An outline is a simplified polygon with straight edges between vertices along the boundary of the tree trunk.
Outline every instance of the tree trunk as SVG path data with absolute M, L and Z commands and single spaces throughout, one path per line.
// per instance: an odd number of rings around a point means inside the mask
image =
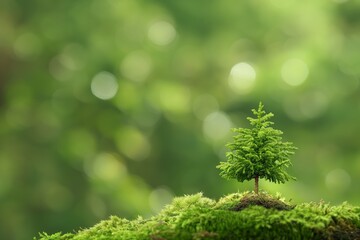
M 259 177 L 257 176 L 255 176 L 255 193 L 258 194 L 258 187 Z

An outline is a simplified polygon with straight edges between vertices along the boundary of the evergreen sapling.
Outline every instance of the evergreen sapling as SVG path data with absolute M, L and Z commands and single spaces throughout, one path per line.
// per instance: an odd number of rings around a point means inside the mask
M 247 117 L 252 128 L 236 128 L 232 130 L 238 134 L 233 137 L 233 142 L 226 145 L 229 150 L 226 154 L 227 161 L 221 163 L 217 166 L 221 171 L 219 175 L 227 179 L 235 179 L 240 182 L 255 179 L 255 193 L 258 194 L 258 189 L 259 179 L 263 178 L 269 181 L 277 183 L 283 183 L 291 179 L 296 180 L 284 170 L 291 165 L 290 156 L 294 154 L 294 150 L 297 149 L 291 142 L 283 142 L 281 136 L 283 132 L 271 127 L 274 123 L 268 120 L 275 115 L 264 112 L 264 105 L 260 102 L 257 110 L 251 109 L 256 118 Z

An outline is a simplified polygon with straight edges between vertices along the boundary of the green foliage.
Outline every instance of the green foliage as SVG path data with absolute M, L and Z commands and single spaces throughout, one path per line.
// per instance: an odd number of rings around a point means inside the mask
M 252 128 L 239 128 L 232 130 L 238 134 L 234 138 L 234 142 L 226 144 L 230 151 L 226 153 L 227 161 L 225 162 L 221 162 L 217 167 L 221 170 L 220 175 L 225 178 L 230 179 L 236 179 L 241 182 L 253 179 L 257 177 L 266 179 L 272 182 L 281 183 L 295 178 L 289 175 L 284 169 L 291 165 L 289 157 L 294 154 L 293 150 L 296 149 L 291 142 L 282 142 L 282 132 L 271 127 L 271 125 L 274 123 L 268 120 L 275 115 L 271 113 L 267 113 L 263 110 L 264 106 L 261 101 L 257 110 L 253 109 L 252 111 L 256 118 L 247 117 Z
M 338 206 L 331 206 L 322 202 L 318 203 L 306 203 L 284 210 L 279 210 L 275 207 L 270 209 L 262 206 L 274 202 L 289 206 L 284 200 L 265 193 L 257 195 L 247 192 L 228 195 L 216 201 L 203 197 L 201 193 L 193 195 L 175 198 L 172 203 L 164 208 L 159 214 L 148 219 L 138 218 L 131 221 L 113 216 L 89 229 L 82 230 L 74 234 L 68 234 L 62 235 L 58 233 L 51 235 L 41 233 L 39 240 L 61 239 L 66 240 L 105 239 L 127 239 L 141 240 L 149 239 L 153 240 L 176 239 L 182 240 L 205 239 L 222 239 L 226 240 L 241 239 L 355 239 L 360 237 L 360 208 L 344 203 Z M 233 207 L 248 200 L 251 199 L 258 204 L 251 204 L 235 212 Z

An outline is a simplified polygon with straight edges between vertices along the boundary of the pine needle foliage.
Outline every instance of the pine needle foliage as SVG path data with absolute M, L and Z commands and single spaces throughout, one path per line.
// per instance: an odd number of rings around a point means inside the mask
M 290 156 L 294 154 L 294 150 L 297 149 L 291 142 L 282 142 L 282 136 L 283 132 L 271 127 L 274 123 L 269 120 L 274 116 L 272 113 L 265 113 L 264 106 L 260 101 L 258 109 L 251 109 L 256 118 L 248 117 L 248 119 L 252 128 L 236 128 L 232 130 L 238 134 L 233 137 L 233 142 L 226 145 L 229 150 L 226 154 L 227 162 L 222 162 L 217 166 L 221 171 L 219 175 L 227 179 L 235 179 L 240 182 L 255 179 L 255 192 L 258 193 L 258 179 L 263 178 L 269 181 L 277 183 L 283 183 L 291 179 L 296 180 L 284 170 L 291 165 Z

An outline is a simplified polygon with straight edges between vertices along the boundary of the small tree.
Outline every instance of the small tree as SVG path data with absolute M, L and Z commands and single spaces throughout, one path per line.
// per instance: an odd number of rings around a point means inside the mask
M 234 141 L 226 145 L 229 150 L 226 154 L 227 162 L 222 162 L 217 166 L 221 171 L 219 175 L 227 179 L 236 179 L 240 182 L 255 179 L 255 193 L 258 194 L 258 184 L 259 178 L 264 178 L 272 182 L 279 183 L 283 183 L 291 179 L 295 180 L 295 178 L 289 175 L 284 169 L 291 165 L 289 157 L 295 153 L 292 151 L 296 149 L 291 142 L 283 142 L 281 136 L 283 132 L 275 129 L 270 126 L 274 123 L 268 120 L 275 115 L 271 113 L 267 113 L 263 110 L 264 106 L 260 101 L 258 110 L 253 109 L 252 111 L 256 118 L 247 117 L 252 127 L 253 128 L 236 128 L 232 130 L 238 134 L 233 137 Z

